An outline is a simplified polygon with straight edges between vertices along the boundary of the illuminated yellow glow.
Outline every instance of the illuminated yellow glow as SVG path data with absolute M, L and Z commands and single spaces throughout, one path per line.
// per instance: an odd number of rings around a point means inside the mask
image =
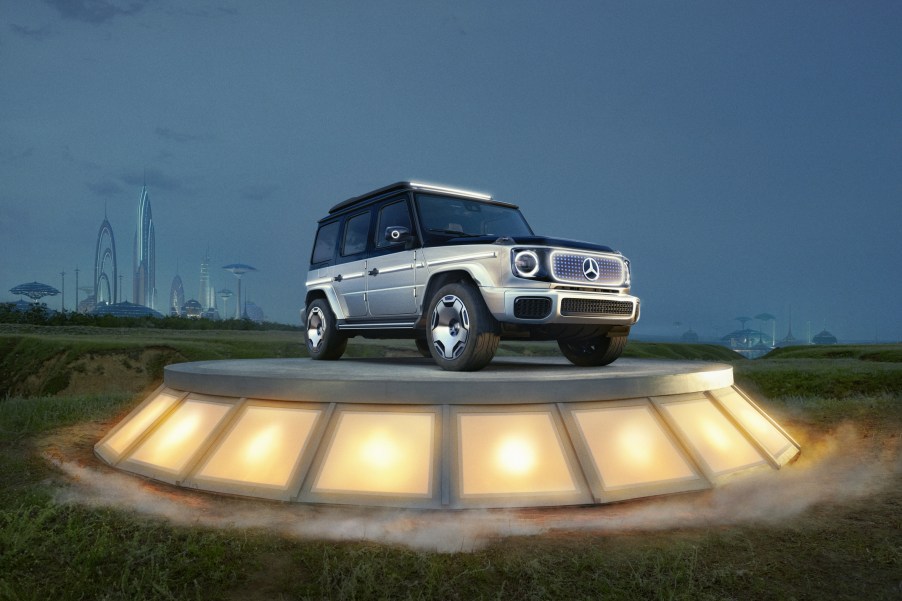
M 513 474 L 522 475 L 527 473 L 532 470 L 535 465 L 536 461 L 534 448 L 526 441 L 520 438 L 510 438 L 501 442 L 495 456 L 500 469 Z
M 792 445 L 791 441 L 750 403 L 738 393 L 731 389 L 716 392 L 716 397 L 742 426 L 770 453 L 775 457 L 779 457 Z
M 696 449 L 701 458 L 715 475 L 765 463 L 764 459 L 737 428 L 733 425 L 709 399 L 701 397 L 696 400 L 666 403 L 662 407 L 673 419 L 678 429 L 684 436 L 689 444 Z
M 115 453 L 120 454 L 142 434 L 164 413 L 177 401 L 178 397 L 170 393 L 164 392 L 158 395 L 140 410 L 135 416 L 130 419 L 106 441 L 105 445 L 112 449 Z
M 235 424 L 198 472 L 196 478 L 200 480 L 213 479 L 284 488 L 290 484 L 289 480 L 306 445 L 320 411 L 294 408 L 248 405 L 236 420 Z
M 550 414 L 545 412 L 499 414 L 479 413 L 458 415 L 462 495 L 553 493 L 574 492 L 576 488 Z
M 370 412 L 345 411 L 340 414 L 333 440 L 313 488 L 317 493 L 327 491 L 428 496 L 432 495 L 432 469 L 434 450 L 435 415 L 430 413 Z
M 689 464 L 667 435 L 648 404 L 574 411 L 574 417 L 586 443 L 605 489 L 697 478 Z
M 188 398 L 142 443 L 129 458 L 129 461 L 135 461 L 179 474 L 226 414 L 231 406 L 227 404 Z

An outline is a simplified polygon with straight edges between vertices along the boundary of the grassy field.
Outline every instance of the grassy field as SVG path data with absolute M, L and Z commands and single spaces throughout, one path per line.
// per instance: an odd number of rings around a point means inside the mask
M 160 512 L 73 502 L 67 492 L 79 488 L 72 478 L 90 478 L 91 469 L 74 474 L 48 459 L 49 444 L 76 456 L 61 458 L 96 468 L 90 450 L 98 435 L 134 406 L 159 378 L 164 364 L 176 361 L 238 357 L 301 356 L 297 332 L 208 332 L 106 331 L 15 326 L 0 331 L 0 515 L 0 599 L 902 599 L 902 346 L 833 347 L 834 356 L 819 348 L 784 349 L 757 361 L 746 361 L 716 346 L 629 344 L 630 356 L 732 361 L 739 381 L 803 444 L 803 459 L 783 470 L 758 493 L 748 486 L 584 509 L 480 512 L 473 517 L 504 526 L 469 552 L 435 552 L 404 545 L 294 537 L 288 524 L 265 527 L 236 519 L 239 512 L 279 512 L 280 504 L 229 500 L 215 506 L 225 515 L 209 516 L 208 494 L 169 495 L 162 486 L 153 497 L 159 505 L 183 504 L 190 519 L 160 517 Z M 412 343 L 354 343 L 349 352 L 358 356 L 414 354 Z M 551 346 L 504 344 L 506 354 L 542 354 L 555 352 Z M 335 518 L 324 509 L 296 513 L 310 520 Z M 453 514 L 450 528 L 465 528 L 468 514 Z M 142 481 L 122 475 L 126 495 Z M 506 524 L 539 526 L 505 533 Z M 420 520 L 440 521 L 443 515 L 424 512 Z M 392 514 L 376 513 L 386 519 L 403 522 Z

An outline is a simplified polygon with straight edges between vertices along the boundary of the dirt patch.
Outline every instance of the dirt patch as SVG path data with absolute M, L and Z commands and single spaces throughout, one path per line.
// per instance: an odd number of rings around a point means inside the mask
M 142 351 L 134 351 L 126 353 L 90 353 L 79 358 L 68 366 L 69 379 L 68 386 L 59 392 L 60 395 L 74 396 L 87 394 L 134 393 L 143 390 L 153 383 L 156 374 L 151 373 L 151 366 L 159 363 L 161 359 L 173 353 L 167 349 L 149 349 Z

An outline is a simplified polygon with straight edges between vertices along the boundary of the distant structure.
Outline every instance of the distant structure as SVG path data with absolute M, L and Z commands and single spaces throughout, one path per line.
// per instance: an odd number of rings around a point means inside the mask
M 185 303 L 185 295 L 182 280 L 178 274 L 173 278 L 170 290 L 169 303 L 169 315 L 174 316 L 182 316 L 182 309 Z
M 217 292 L 223 303 L 223 307 L 222 316 L 228 316 L 227 304 L 228 300 L 235 294 L 229 289 L 223 288 Z
M 798 342 L 793 335 L 792 330 L 792 309 L 790 306 L 789 313 L 789 319 L 788 330 L 787 334 L 780 342 L 780 346 L 790 346 L 794 345 Z
M 190 319 L 201 319 L 203 311 L 201 303 L 195 299 L 191 299 L 184 303 L 182 310 L 184 316 Z
M 235 263 L 223 266 L 223 269 L 232 273 L 238 280 L 238 288 L 235 319 L 242 319 L 241 310 L 241 278 L 245 273 L 258 270 L 256 268 L 246 264 Z
M 251 301 L 246 301 L 243 314 L 243 318 L 250 320 L 257 323 L 262 323 L 264 320 L 264 314 L 263 309 Z
M 819 333 L 814 336 L 812 340 L 813 344 L 818 345 L 828 345 L 837 344 L 837 338 L 831 333 L 825 329 Z
M 163 316 L 158 312 L 146 306 L 135 304 L 126 301 L 124 302 L 105 305 L 98 305 L 89 312 L 92 315 L 110 315 L 116 317 L 125 317 L 129 318 L 144 317 L 162 318 Z
M 118 284 L 117 261 L 114 234 L 110 223 L 105 212 L 104 218 L 98 233 L 95 252 L 93 300 L 95 306 L 116 303 L 118 299 Z
M 155 232 L 150 202 L 145 183 L 142 187 L 138 208 L 136 231 L 134 241 L 134 253 L 133 300 L 135 304 L 141 305 L 154 309 L 156 292 L 155 285 Z
M 683 333 L 681 337 L 681 341 L 685 343 L 699 343 L 699 337 L 697 333 L 690 327 L 690 329 Z
M 216 309 L 216 291 L 211 281 L 209 268 L 210 264 L 209 250 L 208 248 L 201 263 L 199 295 L 198 301 L 202 307 L 202 313 L 204 317 L 213 318 L 213 316 L 218 316 Z

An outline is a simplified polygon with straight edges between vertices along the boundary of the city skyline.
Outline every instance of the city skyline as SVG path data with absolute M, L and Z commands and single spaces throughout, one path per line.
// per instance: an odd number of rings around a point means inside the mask
M 902 340 L 902 282 L 894 276 L 902 262 L 896 231 L 901 220 L 902 102 L 902 4 L 881 1 L 860 5 L 764 2 L 748 5 L 579 3 L 562 6 L 506 2 L 427 5 L 411 2 L 348 6 L 277 3 L 259 7 L 229 2 L 88 2 L 7 3 L 0 7 L 0 78 L 17 84 L 0 88 L 0 278 L 5 283 L 0 300 L 17 300 L 5 290 L 34 279 L 59 286 L 66 271 L 66 303 L 72 305 L 71 273 L 78 267 L 89 284 L 98 214 L 105 204 L 121 242 L 134 221 L 134 197 L 145 182 L 151 193 L 157 240 L 156 282 L 158 310 L 180 259 L 195 262 L 209 244 L 214 289 L 234 286 L 219 267 L 242 262 L 260 269 L 242 281 L 242 296 L 265 308 L 268 319 L 297 325 L 315 223 L 337 202 L 392 182 L 410 179 L 482 191 L 519 205 L 534 229 L 546 235 L 593 241 L 621 250 L 632 261 L 634 292 L 643 302 L 636 336 L 671 336 L 678 320 L 702 334 L 730 331 L 732 318 L 750 311 L 778 316 L 778 340 L 792 305 L 793 323 L 825 325 L 841 340 Z M 129 268 L 118 265 L 122 290 L 134 290 Z M 183 276 L 190 297 L 198 277 Z

